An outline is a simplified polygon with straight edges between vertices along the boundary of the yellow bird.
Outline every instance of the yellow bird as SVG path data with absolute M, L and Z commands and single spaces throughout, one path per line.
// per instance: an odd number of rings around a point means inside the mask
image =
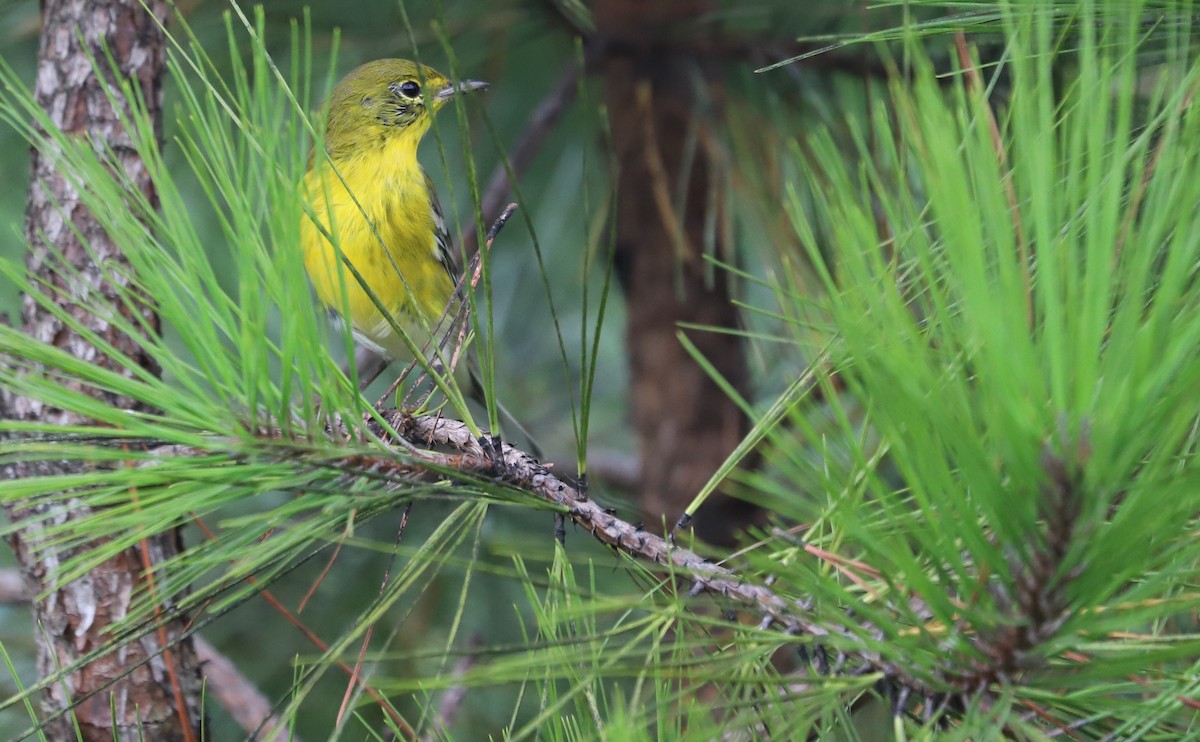
M 443 215 L 432 182 L 417 160 L 417 148 L 435 113 L 456 94 L 483 89 L 488 84 L 469 80 L 454 84 L 437 71 L 408 60 L 387 59 L 370 62 L 352 71 L 336 85 L 329 100 L 325 145 L 329 158 L 315 154 L 304 182 L 313 213 L 302 220 L 301 237 L 306 269 L 321 302 L 345 316 L 359 343 L 396 361 L 410 361 L 414 355 L 392 324 L 402 327 L 416 347 L 432 358 L 436 341 L 430 335 L 451 300 L 457 278 Z M 356 271 L 387 312 L 385 317 L 354 275 Z M 344 267 L 335 242 L 355 271 Z

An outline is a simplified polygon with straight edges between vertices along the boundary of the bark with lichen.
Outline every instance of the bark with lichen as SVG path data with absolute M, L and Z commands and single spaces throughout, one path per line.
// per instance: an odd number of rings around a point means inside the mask
M 190 640 L 181 637 L 185 617 L 166 622 L 162 629 L 118 640 L 112 636 L 111 625 L 127 616 L 133 599 L 156 588 L 144 569 L 180 553 L 179 533 L 174 530 L 143 540 L 141 548 L 127 550 L 96 566 L 86 576 L 68 583 L 58 581 L 59 570 L 79 551 L 46 547 L 45 528 L 89 517 L 91 508 L 66 496 L 52 500 L 6 506 L 7 515 L 20 526 L 10 540 L 35 600 L 33 604 L 40 676 L 61 675 L 40 694 L 46 736 L 54 740 L 199 739 L 201 713 L 198 665 Z M 115 110 L 107 94 L 117 91 L 105 57 L 111 55 L 117 74 L 137 90 L 154 120 L 161 120 L 167 2 L 157 0 L 44 0 L 35 94 L 56 128 L 92 143 L 98 152 L 109 152 L 126 177 L 153 200 L 154 186 L 120 118 L 129 114 L 129 102 L 115 98 L 124 111 Z M 127 265 L 118 245 L 110 240 L 58 166 L 52 147 L 39 147 L 34 150 L 30 192 L 26 211 L 27 269 L 43 283 L 45 295 L 57 306 L 146 369 L 157 369 L 140 342 L 84 308 L 97 293 L 146 328 L 157 331 L 158 321 L 151 301 L 126 302 L 117 298 L 128 290 L 112 283 Z M 103 352 L 31 296 L 22 297 L 21 328 L 33 338 L 60 347 L 80 359 L 130 377 L 133 372 Z M 8 419 L 64 424 L 87 423 L 76 414 L 45 405 L 39 400 L 6 392 L 0 402 Z M 43 461 L 8 465 L 0 475 L 9 478 L 68 474 L 81 469 L 74 461 Z M 89 388 L 82 390 L 109 405 L 134 410 L 138 405 L 109 391 Z M 169 598 L 157 596 L 164 613 L 172 610 Z M 23 363 L 25 373 L 44 373 L 43 369 Z M 93 66 L 93 58 L 104 71 L 105 82 Z

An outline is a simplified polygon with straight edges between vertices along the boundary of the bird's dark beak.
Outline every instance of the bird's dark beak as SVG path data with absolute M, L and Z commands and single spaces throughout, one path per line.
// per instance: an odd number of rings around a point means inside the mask
M 455 84 L 450 84 L 438 91 L 434 95 L 434 100 L 438 102 L 443 102 L 460 93 L 467 93 L 485 89 L 490 85 L 486 82 L 470 80 L 465 80 Z

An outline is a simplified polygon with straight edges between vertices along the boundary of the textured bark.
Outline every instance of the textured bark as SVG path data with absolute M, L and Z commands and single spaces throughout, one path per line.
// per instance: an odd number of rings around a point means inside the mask
M 595 20 L 605 43 L 605 95 L 619 166 L 616 263 L 628 307 L 627 342 L 631 355 L 632 405 L 641 459 L 639 496 L 649 521 L 673 523 L 748 430 L 748 422 L 729 398 L 690 357 L 676 336 L 681 322 L 732 328 L 739 324 L 726 273 L 707 264 L 703 257 L 705 233 L 727 217 L 720 210 L 718 167 L 704 141 L 712 142 L 712 126 L 723 94 L 706 62 L 688 49 L 701 47 L 690 21 L 716 9 L 712 0 L 597 0 Z M 689 339 L 740 392 L 748 387 L 748 372 L 741 341 L 735 335 L 688 330 Z M 702 508 L 694 525 L 699 537 L 724 544 L 757 513 L 753 507 L 718 493 Z M 698 81 L 707 86 L 706 111 L 695 95 Z M 729 245 L 717 244 L 718 254 L 727 254 Z M 718 242 L 725 230 L 716 228 Z
M 153 185 L 88 58 L 89 54 L 104 67 L 106 50 L 113 56 L 121 76 L 134 82 L 156 120 L 161 120 L 161 86 L 165 63 L 165 39 L 158 23 L 138 0 L 44 0 L 35 95 L 56 126 L 69 133 L 90 139 L 99 152 L 109 148 L 132 182 L 153 199 Z M 198 665 L 189 639 L 162 649 L 181 637 L 182 617 L 162 631 L 135 638 L 65 674 L 61 681 L 52 683 L 41 698 L 50 739 L 76 739 L 76 723 L 82 740 L 198 739 L 200 714 Z M 143 574 L 145 563 L 155 564 L 178 553 L 181 545 L 176 531 L 145 540 L 146 553 L 133 548 L 102 564 L 80 580 L 59 584 L 57 570 L 76 553 L 41 546 L 44 525 L 86 518 L 92 511 L 78 500 L 8 506 L 7 515 L 22 526 L 11 541 L 32 593 L 40 596 L 34 603 L 39 673 L 45 678 L 113 641 L 108 628 L 127 614 L 135 594 L 155 588 Z M 45 280 L 54 302 L 148 369 L 156 366 L 138 342 L 80 306 L 90 296 L 117 297 L 116 288 L 104 279 L 126 261 L 56 167 L 53 153 L 35 151 L 25 225 L 29 273 Z M 22 329 L 36 339 L 62 347 L 78 358 L 131 376 L 131 372 L 103 354 L 26 295 L 22 308 Z M 84 422 L 75 414 L 5 392 L 2 402 L 6 417 L 68 424 Z M 72 462 L 48 461 L 10 466 L 1 474 L 12 477 L 60 474 L 80 469 Z M 90 387 L 88 393 L 115 407 L 135 408 L 131 401 Z M 159 327 L 151 303 L 136 308 L 150 327 Z M 148 8 L 160 21 L 166 17 L 166 2 L 149 0 Z

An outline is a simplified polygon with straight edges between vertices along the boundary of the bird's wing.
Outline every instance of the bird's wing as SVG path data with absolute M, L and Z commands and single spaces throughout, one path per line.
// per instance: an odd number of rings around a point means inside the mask
M 435 187 L 429 175 L 425 172 L 425 184 L 429 197 L 434 225 L 434 243 L 433 247 L 436 259 L 446 270 L 452 281 L 456 283 L 459 278 L 455 259 L 451 251 L 451 242 Z

